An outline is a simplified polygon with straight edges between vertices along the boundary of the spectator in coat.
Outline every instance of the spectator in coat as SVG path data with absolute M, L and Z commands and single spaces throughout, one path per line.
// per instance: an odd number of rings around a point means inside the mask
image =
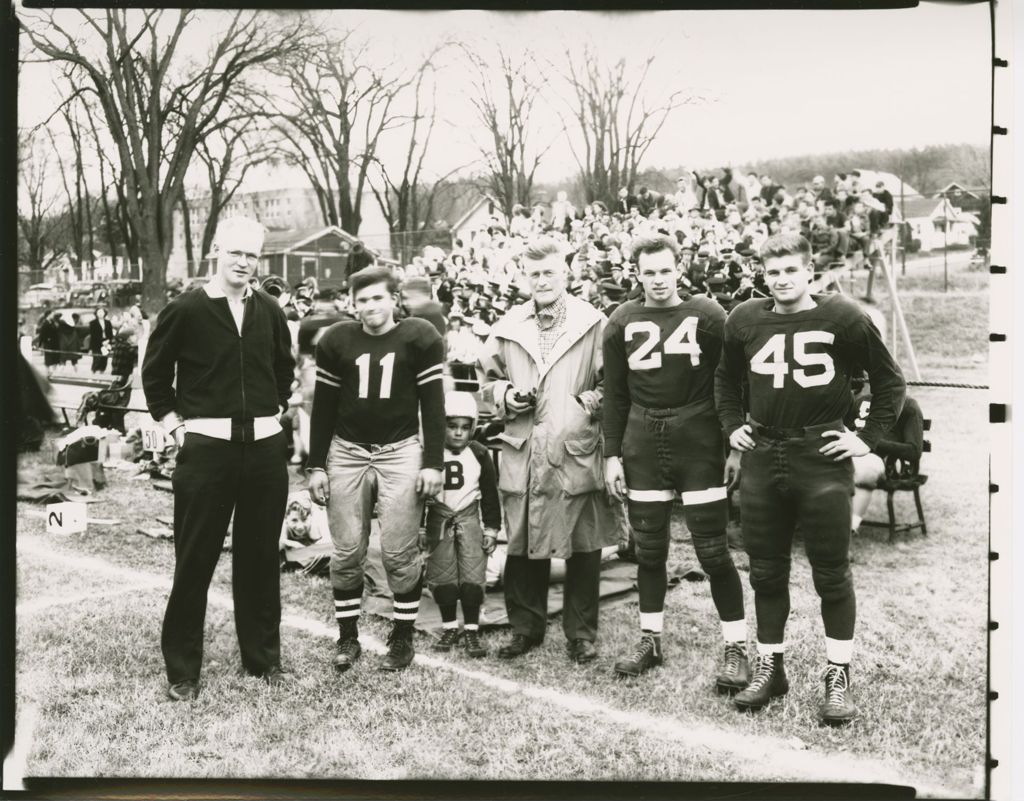
M 723 192 L 723 198 L 727 204 L 734 204 L 737 212 L 741 215 L 749 208 L 749 201 L 746 183 L 739 177 L 734 175 L 731 167 L 723 167 L 723 176 L 720 181 Z
M 599 411 L 602 398 L 602 335 L 605 319 L 597 309 L 567 293 L 567 266 L 558 243 L 548 238 L 529 243 L 522 257 L 533 299 L 511 309 L 494 327 L 481 352 L 480 362 L 484 375 L 483 398 L 504 422 L 499 480 L 508 536 L 508 556 L 505 572 L 505 600 L 514 638 L 498 652 L 501 658 L 515 658 L 540 645 L 546 633 L 548 583 L 552 557 L 566 558 L 565 605 L 562 621 L 571 659 L 579 664 L 596 658 L 601 547 L 617 543 L 624 523 L 621 508 L 610 503 L 604 489 Z
M 107 367 L 108 355 L 113 337 L 113 327 L 107 315 L 107 311 L 105 307 L 100 306 L 95 308 L 94 316 L 89 325 L 89 349 L 92 355 L 92 362 L 91 369 L 93 373 L 104 373 Z

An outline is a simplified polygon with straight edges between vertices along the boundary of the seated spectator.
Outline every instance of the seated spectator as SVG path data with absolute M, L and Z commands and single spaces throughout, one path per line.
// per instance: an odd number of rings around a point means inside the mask
M 887 470 L 893 471 L 897 460 L 905 466 L 916 468 L 923 452 L 923 414 L 919 405 L 913 398 L 907 396 L 901 413 L 895 425 L 877 444 L 870 453 L 862 457 L 853 457 L 855 491 L 853 503 L 852 529 L 854 533 L 858 531 L 869 506 L 872 494 L 879 481 L 887 475 Z M 853 429 L 862 428 L 870 408 L 871 394 L 862 394 L 855 398 L 851 412 L 852 419 L 847 425 Z

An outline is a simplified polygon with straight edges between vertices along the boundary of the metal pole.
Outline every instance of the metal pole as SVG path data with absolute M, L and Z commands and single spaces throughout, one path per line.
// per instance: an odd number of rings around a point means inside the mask
M 901 231 L 905 230 L 902 226 L 906 224 L 905 208 L 904 197 L 905 193 L 902 175 L 903 171 L 901 161 L 900 169 L 901 173 L 900 180 L 900 194 L 901 208 L 900 212 L 901 218 Z M 904 277 L 906 274 L 906 244 L 905 242 L 902 249 L 901 264 L 901 273 Z
M 921 375 L 912 344 L 909 332 L 898 297 L 894 271 L 888 266 L 883 263 L 882 270 L 888 282 L 891 295 L 893 318 L 899 328 L 899 333 L 902 337 L 903 343 L 907 352 L 907 356 L 910 366 L 910 370 L 913 380 L 920 381 Z M 894 343 L 898 335 L 894 329 Z M 896 351 L 894 347 L 892 356 L 896 357 Z
M 944 199 L 943 219 L 944 221 L 944 251 L 943 255 L 944 259 L 944 292 L 948 292 L 948 227 L 949 223 L 948 214 L 948 201 Z
M 884 276 L 887 278 L 891 304 L 890 313 L 890 329 L 892 337 L 892 346 L 891 351 L 894 359 L 897 358 L 898 349 L 897 314 L 896 278 L 894 268 L 887 269 L 883 263 L 882 267 Z M 894 240 L 893 247 L 893 258 L 891 267 L 894 267 L 896 246 Z

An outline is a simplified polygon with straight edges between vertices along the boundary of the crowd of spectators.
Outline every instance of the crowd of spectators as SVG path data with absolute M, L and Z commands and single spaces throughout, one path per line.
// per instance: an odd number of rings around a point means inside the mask
M 468 376 L 477 350 L 493 324 L 509 307 L 529 297 L 520 266 L 520 257 L 529 237 L 543 234 L 562 242 L 571 274 L 570 291 L 609 315 L 622 302 L 639 296 L 640 288 L 635 278 L 631 244 L 637 237 L 658 232 L 675 237 L 681 246 L 681 291 L 685 294 L 706 293 L 728 308 L 752 296 L 765 295 L 757 251 L 762 242 L 772 234 L 788 231 L 800 233 L 811 242 L 817 270 L 824 271 L 852 257 L 857 265 L 875 254 L 878 233 L 889 225 L 894 198 L 881 181 L 872 186 L 863 185 L 859 171 L 834 176 L 830 186 L 822 175 L 802 186 L 782 187 L 768 175 L 739 175 L 728 169 L 702 174 L 688 170 L 678 177 L 676 193 L 621 189 L 613 209 L 599 201 L 576 208 L 562 191 L 552 203 L 515 207 L 508 222 L 496 216 L 468 241 L 456 240 L 450 252 L 429 246 L 407 264 L 394 269 L 402 283 L 402 303 L 406 313 L 429 318 L 447 337 L 448 355 L 454 377 Z M 348 297 L 341 292 L 334 301 L 337 314 L 348 313 Z M 292 315 L 303 318 L 308 309 Z

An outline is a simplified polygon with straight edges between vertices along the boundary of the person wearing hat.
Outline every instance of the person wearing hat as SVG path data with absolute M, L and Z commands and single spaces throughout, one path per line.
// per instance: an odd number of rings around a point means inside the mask
M 479 621 L 484 598 L 487 556 L 494 552 L 501 523 L 501 510 L 494 465 L 486 445 L 473 440 L 479 412 L 476 400 L 471 393 L 455 391 L 445 394 L 446 431 L 444 449 L 443 485 L 439 494 L 427 504 L 425 530 L 425 582 L 440 610 L 443 632 L 441 638 L 431 646 L 435 651 L 448 652 L 460 641 L 457 607 L 461 602 L 464 624 L 461 638 L 467 655 L 474 659 L 486 656 L 488 650 L 479 641 Z
M 441 304 L 433 299 L 430 279 L 424 276 L 414 276 L 406 279 L 401 286 L 401 298 L 403 308 L 408 316 L 422 318 L 431 323 L 443 338 L 447 327 Z
M 506 607 L 514 636 L 498 653 L 501 658 L 514 659 L 541 645 L 547 632 L 549 576 L 553 557 L 566 559 L 565 601 L 562 622 L 570 659 L 578 664 L 595 660 L 598 622 L 601 548 L 617 544 L 625 525 L 619 504 L 610 504 L 602 481 L 599 413 L 602 396 L 601 333 L 606 319 L 597 309 L 566 293 L 567 269 L 560 244 L 546 237 L 531 241 L 523 254 L 523 266 L 533 299 L 513 308 L 495 324 L 481 352 L 480 365 L 484 375 L 483 399 L 503 421 L 499 487 L 505 514 L 508 549 L 504 583 Z
M 607 318 L 616 310 L 626 297 L 628 290 L 621 285 L 612 280 L 606 279 L 597 284 L 600 292 L 598 306 Z
M 480 341 L 465 324 L 464 314 L 456 307 L 450 313 L 448 319 L 448 331 L 446 339 L 447 349 L 447 362 L 450 368 L 452 378 L 456 383 L 457 388 L 464 382 L 470 382 L 476 389 L 476 364 Z

